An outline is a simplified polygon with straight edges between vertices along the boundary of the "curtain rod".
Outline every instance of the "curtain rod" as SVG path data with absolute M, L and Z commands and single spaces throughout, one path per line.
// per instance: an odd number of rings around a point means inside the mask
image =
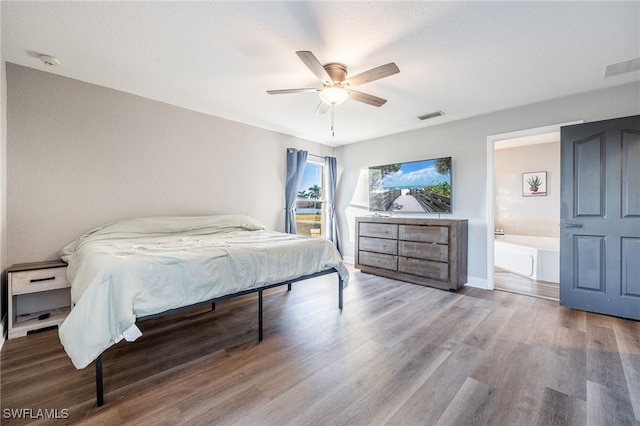
M 322 158 L 323 159 L 328 156 L 323 156 L 314 154 L 307 152 L 307 155 L 310 156 L 318 158 Z M 287 150 L 295 150 L 295 148 L 287 148 Z

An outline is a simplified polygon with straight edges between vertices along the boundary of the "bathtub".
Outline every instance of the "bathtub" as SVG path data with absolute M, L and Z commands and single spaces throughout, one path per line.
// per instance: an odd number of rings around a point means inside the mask
M 496 235 L 494 241 L 494 261 L 496 267 L 530 278 L 536 280 L 559 283 L 559 238 L 547 237 L 512 235 Z

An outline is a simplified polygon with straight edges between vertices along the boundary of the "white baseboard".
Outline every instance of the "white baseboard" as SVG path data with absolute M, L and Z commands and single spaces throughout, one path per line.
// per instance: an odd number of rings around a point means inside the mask
M 467 278 L 467 283 L 464 285 L 471 287 L 482 289 L 489 290 L 489 288 L 488 283 L 486 278 L 481 278 L 469 276 Z
M 344 262 L 353 265 L 354 263 L 354 257 L 352 256 L 344 256 L 343 259 Z

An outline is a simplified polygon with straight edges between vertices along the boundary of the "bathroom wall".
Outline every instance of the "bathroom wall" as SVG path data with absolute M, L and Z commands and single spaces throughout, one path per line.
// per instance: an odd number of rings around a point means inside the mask
M 495 150 L 494 228 L 503 230 L 505 234 L 528 235 L 554 237 L 559 237 L 560 205 L 560 141 L 500 149 Z M 547 171 L 547 195 L 523 196 L 523 173 L 538 172 Z

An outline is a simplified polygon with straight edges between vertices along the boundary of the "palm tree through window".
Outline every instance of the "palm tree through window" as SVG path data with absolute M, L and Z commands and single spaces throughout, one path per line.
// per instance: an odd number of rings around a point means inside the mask
M 325 227 L 324 224 L 324 193 L 323 189 L 324 185 L 324 167 L 323 163 L 307 161 L 305 168 L 302 182 L 298 190 L 296 205 L 296 220 L 297 234 L 305 236 L 323 236 Z

